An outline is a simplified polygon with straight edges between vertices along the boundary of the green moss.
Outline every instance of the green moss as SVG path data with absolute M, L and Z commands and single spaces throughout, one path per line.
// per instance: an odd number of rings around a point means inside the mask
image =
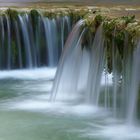
M 85 47 L 91 49 L 89 48 L 93 45 L 92 44 L 94 37 L 95 33 L 94 35 L 93 32 L 90 31 L 89 28 L 86 28 L 86 30 L 83 36 L 82 41 L 82 47 L 84 48 Z
M 33 9 L 30 11 L 30 15 L 35 18 L 40 15 L 38 11 L 39 10 Z
M 17 13 L 19 12 L 13 9 L 9 9 L 11 8 L 7 9 L 5 13 L 12 19 L 16 20 L 18 16 L 19 13 Z
M 114 42 L 116 49 L 119 54 L 119 55 L 122 60 L 124 57 L 124 46 L 125 42 L 126 34 L 128 35 L 128 42 L 130 50 L 131 51 L 133 52 L 133 48 L 137 45 L 135 45 L 136 41 L 140 36 L 140 21 L 136 20 L 134 16 L 127 16 L 117 17 L 113 18 L 107 15 L 106 9 L 100 9 L 102 10 L 96 9 L 89 9 L 86 7 L 62 7 L 64 8 L 57 7 L 53 7 L 52 9 L 48 7 L 49 8 L 35 9 L 18 9 L 14 8 L 5 10 L 1 12 L 1 16 L 6 14 L 11 20 L 12 21 L 17 20 L 17 18 L 19 14 L 21 15 L 27 13 L 30 17 L 31 22 L 32 22 L 33 29 L 35 32 L 38 22 L 38 17 L 42 16 L 47 17 L 51 19 L 58 17 L 69 16 L 71 19 L 71 25 L 73 25 L 80 19 L 81 19 L 85 20 L 85 24 L 83 26 L 86 30 L 82 40 L 82 46 L 90 49 L 93 40 L 95 35 L 98 28 L 102 23 L 103 27 L 103 32 L 105 39 L 105 43 L 104 47 L 106 48 L 107 52 L 106 51 L 106 56 L 108 63 L 108 71 L 111 72 L 112 70 L 112 43 Z M 14 22 L 12 23 L 11 21 L 11 26 L 14 26 Z
M 48 12 L 44 12 L 43 16 L 47 17 L 51 19 L 56 17 L 57 15 L 57 14 L 50 12 L 46 11 Z
M 34 10 L 31 10 L 29 14 L 32 24 L 33 28 L 35 29 L 35 28 L 38 23 L 38 17 L 40 17 L 40 15 L 38 11 L 33 9 Z
M 124 16 L 117 18 L 111 18 L 101 13 L 97 12 L 98 13 L 97 16 L 95 11 L 95 14 L 89 14 L 85 16 L 86 23 L 85 25 L 88 29 L 87 35 L 85 35 L 84 42 L 86 45 L 88 39 L 93 37 L 93 39 L 98 28 L 102 23 L 103 27 L 103 32 L 105 39 L 105 43 L 104 47 L 106 47 L 106 55 L 108 66 L 108 72 L 112 72 L 112 49 L 113 43 L 114 43 L 116 51 L 118 52 L 119 59 L 123 60 L 124 51 L 124 46 L 126 39 L 126 33 L 128 36 L 128 42 L 131 52 L 133 52 L 133 48 L 136 46 L 135 43 L 136 39 L 139 37 L 140 33 L 140 26 L 139 22 L 136 26 L 136 22 L 135 16 Z M 120 67 L 119 69 L 121 69 Z

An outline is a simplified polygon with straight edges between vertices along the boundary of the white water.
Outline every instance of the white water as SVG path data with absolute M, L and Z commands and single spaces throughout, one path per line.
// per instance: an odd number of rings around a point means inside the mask
M 54 102 L 50 102 L 50 93 L 52 86 L 52 81 L 51 83 L 47 80 L 54 79 L 56 69 L 46 68 L 40 68 L 42 69 L 26 70 L 22 70 L 4 71 L 0 71 L 0 80 L 9 79 L 25 81 L 31 81 L 27 87 L 20 87 L 20 93 L 22 90 L 27 91 L 25 90 L 30 91 L 31 95 L 26 98 L 18 98 L 10 101 L 10 102 L 3 104 L 3 108 L 6 108 L 14 111 L 15 110 L 33 112 L 38 112 L 44 114 L 57 115 L 57 116 L 61 115 L 64 116 L 66 115 L 71 116 L 75 118 L 80 117 L 88 118 L 92 118 L 92 120 L 97 120 L 98 118 L 101 122 L 96 121 L 91 123 L 85 121 L 85 125 L 87 122 L 86 129 L 85 127 L 78 130 L 75 128 L 71 129 L 73 130 L 68 130 L 66 131 L 71 131 L 75 133 L 78 133 L 80 137 L 90 138 L 94 140 L 94 139 L 99 138 L 99 139 L 116 140 L 140 140 L 139 127 L 130 126 L 124 125 L 123 121 L 115 120 L 111 117 L 110 112 L 109 112 L 103 108 L 91 105 L 88 105 L 82 102 L 78 101 L 80 96 L 76 94 L 75 93 L 72 99 L 68 94 L 66 98 L 63 96 L 58 96 L 57 100 Z M 38 82 L 38 84 L 34 86 L 34 82 L 31 86 L 32 81 L 39 81 L 45 80 L 44 84 Z M 33 94 L 35 92 L 39 93 L 43 91 L 43 94 Z M 104 77 L 102 80 L 102 84 L 105 84 L 104 83 Z M 77 102 L 72 102 L 75 100 Z M 48 92 L 48 94 L 45 93 Z M 18 88 L 18 83 L 17 86 Z
M 81 29 L 85 21 L 80 20 L 75 26 L 69 36 L 64 49 L 57 72 L 56 73 L 56 69 L 46 68 L 26 70 L 0 71 L 0 79 L 3 80 L 8 79 L 25 81 L 24 80 L 30 81 L 34 80 L 39 82 L 44 80 L 44 84 L 39 85 L 38 83 L 36 87 L 27 87 L 23 87 L 24 91 L 28 90 L 32 92 L 39 93 L 43 91 L 47 92 L 49 94 L 36 95 L 30 96 L 26 98 L 22 98 L 18 101 L 12 100 L 8 105 L 4 104 L 8 109 L 17 110 L 25 110 L 39 112 L 43 113 L 47 113 L 82 116 L 91 117 L 92 115 L 94 119 L 100 118 L 104 118 L 102 125 L 91 124 L 90 131 L 88 128 L 88 132 L 84 131 L 83 135 L 95 138 L 106 138 L 114 140 L 129 140 L 140 139 L 139 130 L 139 126 L 135 126 L 138 118 L 137 113 L 138 96 L 140 80 L 138 76 L 140 67 L 139 57 L 140 55 L 140 48 L 138 44 L 133 54 L 125 54 L 128 52 L 124 52 L 124 58 L 123 62 L 121 62 L 118 50 L 115 45 L 113 40 L 112 47 L 112 74 L 108 74 L 106 71 L 106 61 L 105 57 L 106 49 L 104 49 L 104 38 L 102 32 L 102 26 L 99 27 L 96 33 L 92 46 L 91 50 L 86 48 L 82 49 L 82 40 L 85 33 L 85 29 Z M 37 62 L 36 58 L 34 56 L 34 50 L 36 53 L 37 50 L 32 49 L 32 40 L 33 38 L 29 32 L 26 24 L 29 19 L 28 15 L 24 15 L 24 17 L 19 17 L 24 41 L 27 48 L 26 50 L 27 62 L 28 68 L 32 67 L 32 64 L 36 66 Z M 54 36 L 54 42 L 49 39 L 46 44 L 53 47 L 56 43 L 56 36 L 52 35 L 56 33 L 56 22 L 54 19 L 48 22 L 48 19 L 44 19 L 44 26 L 46 33 L 45 39 L 47 40 L 49 35 Z M 54 52 L 58 54 L 58 50 L 55 52 L 54 48 L 45 47 L 52 50 L 48 50 L 49 54 L 50 64 L 54 65 L 57 60 L 55 59 Z M 62 24 L 61 49 L 62 50 L 64 42 L 64 35 L 63 28 Z M 9 44 L 8 51 L 8 67 L 10 67 L 10 51 Z M 52 81 L 55 77 L 53 92 L 51 96 L 52 85 Z M 120 73 L 118 66 L 123 64 L 126 66 L 122 66 L 122 70 Z M 122 117 L 122 109 L 127 114 Z M 9 25 L 7 25 L 8 31 L 8 37 L 10 33 Z M 121 104 L 119 104 L 118 100 L 121 95 Z M 94 126 L 97 130 L 93 132 Z M 50 102 L 50 97 L 54 102 Z M 116 120 L 112 122 L 114 116 Z M 31 25 L 28 25 L 31 31 Z M 111 88 L 111 92 L 109 91 L 109 87 Z M 4 33 L 2 30 L 2 37 Z M 7 23 L 9 24 L 8 18 Z M 48 35 L 47 31 L 50 32 Z M 16 33 L 18 36 L 18 31 Z M 122 77 L 122 81 L 120 80 Z M 121 116 L 120 118 L 117 116 Z
M 24 15 L 23 19 L 19 14 L 19 21 L 21 22 L 19 22 L 21 26 L 22 33 L 24 42 L 25 44 L 24 43 L 25 48 L 26 60 L 26 64 L 28 68 L 32 68 L 33 67 L 33 63 L 31 51 L 31 42 L 29 32 L 27 26 L 28 19 L 28 15 L 26 15 L 28 14 Z
M 105 60 L 104 55 L 105 57 L 104 41 L 103 32 L 102 24 L 98 29 L 95 36 L 93 43 L 90 56 L 90 65 L 88 74 L 87 89 L 86 87 L 87 97 L 87 102 L 90 103 L 91 103 L 98 106 L 99 102 L 101 86 L 101 79 L 104 67 Z
M 78 131 L 75 127 L 71 130 L 67 130 L 67 131 L 71 131 L 75 133 L 79 133 L 79 136 L 82 137 L 94 139 L 98 138 L 104 140 L 104 139 L 111 140 L 139 140 L 140 136 L 139 131 L 139 127 L 126 126 L 126 125 L 121 122 L 123 121 L 114 120 L 111 117 L 110 113 L 103 109 L 96 106 L 84 104 L 85 103 L 79 103 L 78 100 L 79 97 L 77 95 L 77 103 L 72 101 L 75 97 L 69 101 L 71 102 L 68 101 L 69 97 L 69 94 L 67 98 L 62 97 L 56 100 L 56 102 L 51 102 L 49 101 L 50 97 L 50 94 L 46 94 L 46 92 L 50 92 L 53 84 L 46 81 L 47 79 L 53 79 L 55 74 L 55 69 L 46 68 L 42 68 L 40 69 L 30 70 L 26 70 L 6 71 L 0 72 L 0 79 L 13 78 L 16 79 L 21 80 L 36 81 L 41 80 L 39 81 L 46 80 L 45 84 L 39 84 L 39 82 L 36 86 L 30 85 L 32 83 L 29 83 L 28 87 L 25 87 L 21 88 L 20 86 L 20 91 L 25 90 L 29 90 L 33 92 L 44 92 L 44 94 L 40 94 L 28 96 L 27 98 L 18 98 L 18 100 L 11 100 L 11 102 L 5 103 L 4 108 L 6 108 L 14 111 L 15 110 L 33 112 L 38 112 L 44 114 L 57 115 L 57 116 L 61 115 L 64 116 L 66 115 L 71 116 L 75 118 L 79 117 L 90 118 L 92 117 L 92 120 L 96 120 L 99 119 L 101 123 L 94 121 L 96 122 L 90 123 L 85 121 L 85 125 L 87 122 L 86 128 L 82 128 Z
M 139 58 L 140 54 L 139 43 L 138 43 L 134 52 L 128 49 L 127 52 L 125 49 L 127 49 L 128 42 L 127 37 L 125 42 L 124 47 L 124 58 L 122 59 L 119 53 L 118 47 L 114 40 L 112 40 L 112 49 L 111 47 L 112 52 L 111 56 L 112 64 L 112 74 L 108 74 L 106 66 L 106 61 L 107 61 L 105 56 L 107 52 L 106 51 L 104 43 L 104 38 L 102 28 L 102 26 L 99 27 L 94 38 L 93 45 L 91 50 L 82 50 L 81 41 L 85 30 L 81 30 L 82 25 L 80 20 L 77 25 L 73 28 L 72 32 L 69 37 L 65 46 L 66 49 L 64 51 L 57 71 L 53 89 L 52 99 L 57 102 L 61 98 L 68 102 L 69 100 L 72 102 L 76 101 L 85 103 L 86 99 L 88 104 L 91 103 L 94 105 L 93 108 L 97 107 L 98 108 L 103 108 L 112 113 L 112 117 L 116 118 L 118 120 L 114 123 L 111 123 L 109 127 L 108 126 L 103 129 L 99 131 L 99 135 L 104 135 L 109 138 L 116 137 L 115 139 L 119 140 L 128 139 L 139 139 L 139 135 L 137 131 L 137 127 L 134 125 L 139 122 L 137 121 L 138 117 L 138 111 L 137 106 L 138 104 L 140 80 L 138 74 L 140 67 L 140 63 Z M 120 130 L 115 127 L 119 127 L 123 135 L 119 136 L 115 131 Z M 86 83 L 80 85 L 81 81 L 83 81 Z M 114 133 L 109 130 L 112 128 Z M 122 119 L 121 123 L 117 122 Z M 87 57 L 83 57 L 86 53 Z M 82 89 L 82 92 L 78 90 L 78 89 Z M 109 79 L 111 75 L 112 80 Z M 128 133 L 132 133 L 129 136 Z M 105 81 L 103 84 L 103 80 Z
M 58 67 L 57 73 L 55 79 L 52 94 L 52 100 L 55 100 L 56 96 L 68 96 L 65 94 L 70 94 L 70 97 L 74 95 L 72 94 L 75 94 L 77 89 L 77 82 L 80 70 L 81 59 L 82 55 L 82 50 L 80 44 L 81 46 L 81 39 L 84 32 L 83 30 L 81 34 L 81 27 L 84 23 L 83 19 L 82 21 L 81 19 L 75 26 L 69 36 L 65 45 L 65 48 L 61 57 L 60 63 Z
M 45 67 L 47 68 L 43 67 L 45 68 L 40 68 L 28 70 L 25 69 L 21 70 L 13 70 L 7 71 L 9 70 L 5 71 L 0 71 L 0 77 L 1 81 L 3 79 L 10 79 L 8 78 L 12 79 L 10 78 L 14 79 L 31 80 L 44 79 L 48 80 L 48 79 L 52 80 L 54 78 L 56 70 L 56 68 L 49 68 Z
M 128 122 L 132 125 L 138 121 L 134 119 L 138 119 L 137 116 L 137 110 L 138 112 L 137 106 L 139 98 L 139 91 L 140 81 L 140 77 L 137 75 L 139 75 L 140 67 L 140 43 L 138 43 L 137 48 L 134 50 L 132 63 L 133 65 L 131 69 L 132 70 L 131 75 L 131 84 L 129 88 L 130 88 L 128 94 L 129 94 L 128 107 L 128 115 L 127 113 Z
M 64 47 L 64 44 L 69 33 L 71 29 L 72 24 L 71 26 L 70 18 L 66 16 L 62 17 L 59 17 L 51 19 L 45 17 L 38 12 L 35 19 L 34 17 L 35 16 L 30 13 L 26 13 L 26 12 L 22 14 L 19 13 L 14 19 L 9 16 L 10 12 L 8 10 L 9 14 L 4 13 L 6 14 L 4 16 L 0 16 L 0 31 L 1 29 L 0 38 L 0 70 L 6 70 L 17 69 L 28 68 L 28 69 L 47 66 L 56 67 L 58 63 L 61 53 Z

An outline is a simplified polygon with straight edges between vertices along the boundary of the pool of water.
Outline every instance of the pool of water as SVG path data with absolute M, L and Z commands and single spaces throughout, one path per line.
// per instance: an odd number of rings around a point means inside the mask
M 0 74 L 0 140 L 140 140 L 139 127 L 129 126 L 125 125 L 121 120 L 116 120 L 110 117 L 112 115 L 103 109 L 81 103 L 78 96 L 70 98 L 70 96 L 63 98 L 63 96 L 54 102 L 50 102 L 50 97 L 52 85 L 56 69 L 44 68 L 40 69 L 30 70 L 8 71 L 1 71 Z

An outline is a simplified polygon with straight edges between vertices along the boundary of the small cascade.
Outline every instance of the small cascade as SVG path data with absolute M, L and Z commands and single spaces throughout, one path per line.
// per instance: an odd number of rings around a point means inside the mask
M 12 17 L 8 11 L 0 16 L 0 70 L 23 69 L 29 69 L 46 66 L 55 67 L 58 65 L 51 96 L 51 100 L 54 101 L 58 99 L 70 100 L 83 103 L 97 107 L 101 107 L 110 112 L 114 118 L 121 118 L 125 123 L 133 125 L 140 117 L 138 110 L 140 104 L 139 97 L 140 80 L 138 75 L 140 67 L 139 56 L 140 58 L 140 43 L 136 44 L 137 39 L 132 37 L 131 32 L 131 26 L 135 26 L 133 17 L 124 17 L 111 20 L 98 15 L 97 15 L 92 23 L 85 18 L 92 18 L 85 15 L 75 18 L 72 13 L 62 15 L 59 14 L 54 16 L 49 13 L 51 16 L 47 16 L 43 13 L 35 11 L 17 13 Z M 73 26 L 73 25 L 77 20 L 77 18 L 80 20 Z M 129 26 L 126 25 L 130 22 Z
M 22 50 L 21 52 L 22 48 L 21 49 L 20 35 L 19 26 L 17 21 L 16 20 L 14 24 L 16 29 L 17 29 L 15 34 L 17 39 L 16 43 L 17 43 L 18 59 L 18 62 L 17 62 L 20 69 L 23 68 L 23 64 L 22 55 Z
M 27 23 L 29 19 L 27 18 L 29 18 L 27 14 L 23 16 L 24 17 L 18 16 L 19 18 L 19 23 L 21 26 L 21 31 L 23 38 L 24 45 L 25 49 L 24 48 L 25 52 L 25 54 L 26 62 L 25 60 L 26 67 L 31 68 L 33 67 L 33 61 L 31 49 L 31 41 L 28 28 L 28 24 Z
M 57 33 L 56 23 L 54 19 L 52 20 L 47 19 L 49 18 L 43 18 L 43 21 L 45 30 L 46 46 L 51 46 L 47 49 L 46 47 L 46 49 L 48 52 L 48 62 L 49 66 L 53 65 L 57 65 L 55 63 L 59 62 L 58 61 L 58 49 L 59 49 L 57 45 L 58 44 L 57 41 L 57 36 L 59 36 L 55 33 Z M 54 48 L 56 47 L 57 49 Z M 52 39 L 53 37 L 53 41 Z
M 0 18 L 1 20 L 0 19 L 1 24 L 0 25 L 1 32 L 0 37 L 1 35 L 0 39 L 1 38 L 0 42 L 1 41 L 0 45 L 1 47 L 1 51 L 0 49 L 1 54 L 0 59 L 1 57 L 1 62 L 0 66 L 4 66 L 6 69 L 10 69 L 11 65 L 12 52 L 11 45 L 11 30 L 10 25 L 11 25 L 9 17 L 6 15 L 4 15 L 4 16 Z M 6 33 L 5 31 L 6 29 Z
M 54 100 L 55 100 L 56 96 L 62 95 L 64 98 L 66 94 L 67 95 L 73 96 L 77 92 L 79 73 L 80 73 L 81 59 L 83 55 L 82 46 L 81 48 L 82 38 L 84 34 L 85 30 L 82 30 L 82 25 L 83 27 L 84 21 L 82 20 L 80 20 L 74 27 L 72 31 L 69 36 L 65 45 L 65 49 L 64 50 L 61 58 L 60 61 L 55 79 L 54 85 L 52 93 L 52 95 L 51 99 Z M 86 63 L 88 63 L 87 61 Z
M 0 66 L 1 68 L 4 64 L 3 65 L 4 59 L 4 35 L 5 35 L 3 22 L 3 18 L 1 17 L 0 17 L 0 31 L 1 29 L 0 36 L 1 36 L 0 39 L 1 50 L 0 53 Z
M 107 40 L 104 34 L 104 29 L 102 23 L 98 28 L 96 32 L 94 37 L 93 42 L 90 46 L 82 46 L 82 42 L 87 33 L 85 27 L 83 27 L 84 21 L 80 20 L 74 27 L 67 40 L 58 68 L 55 79 L 52 93 L 51 98 L 53 101 L 59 99 L 64 99 L 68 100 L 72 98 L 73 100 L 78 96 L 79 100 L 86 103 L 91 104 L 97 107 L 102 107 L 107 110 L 111 111 L 114 118 L 120 118 L 124 120 L 128 123 L 133 122 L 134 124 L 136 117 L 138 120 L 138 112 L 136 115 L 138 103 L 139 96 L 138 98 L 140 81 L 138 74 L 140 67 L 139 57 L 140 55 L 140 48 L 138 43 L 137 47 L 133 50 L 131 46 L 129 46 L 128 34 L 125 35 L 123 42 L 123 46 L 119 46 L 116 41 L 116 29 L 114 29 L 113 35 L 109 43 L 110 47 L 107 46 Z M 111 72 L 108 70 L 110 65 Z M 74 99 L 72 97 L 75 95 Z
M 82 47 L 82 41 L 86 32 L 86 28 L 82 29 L 82 26 L 84 22 L 80 20 L 75 26 L 69 36 L 67 42 L 66 42 L 64 51 L 62 55 L 55 79 L 54 84 L 52 95 L 52 100 L 56 100 L 56 96 L 60 97 L 65 98 L 65 94 L 68 98 L 74 97 L 72 96 L 76 94 L 79 95 L 79 94 L 85 95 L 84 99 L 81 99 L 86 103 L 90 103 L 95 104 L 98 106 L 99 102 L 101 85 L 102 74 L 104 69 L 105 58 L 104 43 L 104 39 L 103 35 L 102 26 L 99 27 L 97 31 L 92 45 L 91 43 L 90 46 L 86 47 L 87 46 Z M 68 96 L 70 93 L 70 97 Z M 87 49 L 90 48 L 92 49 Z
M 71 22 L 69 17 L 65 16 L 61 16 L 56 18 L 52 18 L 50 19 L 38 13 L 35 17 L 32 12 L 26 13 L 18 14 L 14 17 L 13 17 L 8 13 L 9 14 L 6 13 L 2 16 L 0 16 L 0 31 L 1 29 L 0 38 L 0 70 L 20 69 L 25 68 L 34 68 L 44 66 L 49 66 L 53 67 L 57 66 L 61 53 L 64 47 L 64 44 L 69 33 L 71 29 Z
M 103 72 L 105 60 L 104 57 L 105 57 L 104 42 L 103 31 L 102 24 L 98 29 L 94 38 L 93 45 L 91 47 L 90 61 L 90 65 L 88 75 L 87 90 L 86 88 L 87 94 L 87 101 L 88 103 L 92 103 L 96 105 L 98 105 L 99 101 L 101 85 L 102 72 Z
M 47 18 L 48 17 L 44 18 L 44 17 L 42 18 L 44 26 L 45 31 L 45 35 L 46 47 L 47 47 L 46 49 L 48 56 L 48 65 L 51 66 L 56 66 L 58 62 L 59 58 L 64 47 L 64 43 L 69 32 L 70 31 L 69 18 L 68 19 L 65 15 L 64 17 L 60 19 L 57 19 L 57 20 L 60 20 L 57 22 L 56 20 L 56 19 L 51 19 Z M 60 25 L 58 29 L 57 24 Z M 66 30 L 66 32 L 68 33 L 64 34 Z M 67 26 L 64 25 L 66 24 Z M 59 29 L 60 31 L 57 30 Z M 60 44 L 59 42 L 60 39 Z
M 139 75 L 140 67 L 140 42 L 139 42 L 133 53 L 132 61 L 131 70 L 130 80 L 130 84 L 128 92 L 129 98 L 128 97 L 127 112 L 127 119 L 128 123 L 132 125 L 133 124 L 137 121 L 135 120 L 138 119 L 137 114 L 138 116 L 137 112 L 138 110 L 137 106 L 138 108 L 139 95 L 140 81 L 140 77 L 137 75 Z
M 6 14 L 5 18 L 6 18 L 7 32 L 7 57 L 8 55 L 7 62 L 7 69 L 10 69 L 11 65 L 11 54 L 12 56 L 11 49 L 11 35 L 10 22 L 9 18 Z
M 111 65 L 112 63 L 112 83 L 111 92 L 113 92 L 109 94 L 111 94 L 110 96 L 111 100 L 112 104 L 111 102 L 111 107 L 113 112 L 113 116 L 116 117 L 120 116 L 118 114 L 120 113 L 118 112 L 119 106 L 119 101 L 118 99 L 120 95 L 121 90 L 120 92 L 121 84 L 120 86 L 121 74 L 121 69 L 120 71 L 122 64 L 122 62 L 118 47 L 116 43 L 115 44 L 116 29 L 114 29 L 112 43 L 111 52 L 112 60 Z
M 140 54 L 139 43 L 137 44 L 135 49 L 133 50 L 131 46 L 128 43 L 128 35 L 125 36 L 125 37 L 123 53 L 123 59 L 121 58 L 117 45 L 115 48 L 115 43 L 113 43 L 112 48 L 112 82 L 111 91 L 107 93 L 110 95 L 110 98 L 108 98 L 107 102 L 112 101 L 111 106 L 110 106 L 113 113 L 113 116 L 117 118 L 123 118 L 127 124 L 129 124 L 134 125 L 136 122 L 138 118 L 138 112 L 137 114 L 139 103 L 139 93 L 140 81 L 138 75 L 138 74 L 140 67 L 139 56 Z

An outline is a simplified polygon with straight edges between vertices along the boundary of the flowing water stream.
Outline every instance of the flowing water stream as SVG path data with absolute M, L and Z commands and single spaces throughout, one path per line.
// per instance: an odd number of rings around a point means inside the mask
M 140 80 L 138 76 L 140 67 L 140 45 L 139 41 L 136 41 L 136 46 L 133 52 L 128 49 L 123 51 L 123 60 L 121 57 L 114 41 L 112 38 L 112 48 L 111 52 L 112 60 L 112 71 L 110 74 L 107 70 L 107 61 L 106 57 L 107 49 L 103 46 L 105 46 L 106 39 L 103 34 L 103 28 L 102 23 L 98 28 L 92 43 L 88 44 L 90 46 L 83 46 L 82 42 L 88 29 L 82 27 L 85 23 L 85 20 L 80 20 L 74 25 L 70 35 L 69 33 L 72 26 L 69 17 L 65 16 L 54 19 L 49 19 L 42 16 L 43 15 L 38 16 L 36 27 L 32 26 L 32 18 L 27 14 L 22 15 L 18 15 L 17 20 L 11 21 L 7 15 L 0 17 L 0 28 L 2 32 L 0 34 L 0 41 L 1 45 L 0 52 L 5 52 L 0 54 L 0 107 L 0 140 L 140 140 L 139 111 L 139 90 Z M 128 48 L 127 34 L 124 47 Z M 16 35 L 12 37 L 11 32 Z M 121 66 L 122 70 L 121 72 L 119 66 Z M 60 61 L 58 60 L 61 55 Z M 68 37 L 66 42 L 67 35 Z
M 1 55 L 0 56 L 0 70 L 11 69 L 35 68 L 36 67 L 49 66 L 53 67 L 57 66 L 58 61 L 62 50 L 64 46 L 64 43 L 71 28 L 71 25 L 70 18 L 66 16 L 62 17 L 59 17 L 55 19 L 49 19 L 46 17 L 44 17 L 40 14 L 38 12 L 36 17 L 34 17 L 30 14 L 25 13 L 25 14 L 20 15 L 19 13 L 15 19 L 11 19 L 10 16 L 6 15 L 0 17 L 0 31 L 1 29 L 0 38 L 0 46 L 1 44 L 0 51 Z

